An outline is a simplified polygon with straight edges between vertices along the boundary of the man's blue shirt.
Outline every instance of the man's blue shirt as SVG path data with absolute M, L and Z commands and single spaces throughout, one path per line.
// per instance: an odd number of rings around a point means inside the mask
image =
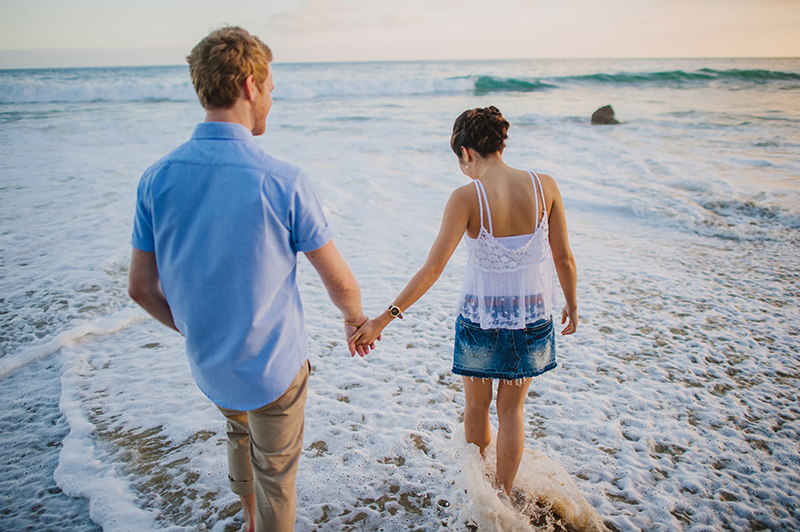
M 225 122 L 207 122 L 197 125 L 191 140 L 148 168 L 139 184 L 132 243 L 139 250 L 155 253 L 162 288 L 171 309 L 176 326 L 186 338 L 186 349 L 194 378 L 202 391 L 217 405 L 234 410 L 250 410 L 269 404 L 284 392 L 308 356 L 308 343 L 299 293 L 296 284 L 296 253 L 317 250 L 332 238 L 319 199 L 307 178 L 298 168 L 267 155 L 254 141 L 251 132 L 242 125 Z

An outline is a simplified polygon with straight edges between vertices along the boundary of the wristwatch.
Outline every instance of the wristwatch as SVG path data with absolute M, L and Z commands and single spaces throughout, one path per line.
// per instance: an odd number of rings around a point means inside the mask
M 403 319 L 403 316 L 401 312 L 401 309 L 395 305 L 391 304 L 388 308 L 389 313 L 392 318 L 398 318 Z

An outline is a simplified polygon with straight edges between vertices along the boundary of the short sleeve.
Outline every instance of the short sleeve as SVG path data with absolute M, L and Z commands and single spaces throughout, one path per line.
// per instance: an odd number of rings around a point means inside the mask
M 289 221 L 293 244 L 298 251 L 305 252 L 313 251 L 322 247 L 332 238 L 332 231 L 328 224 L 323 212 L 322 204 L 310 181 L 301 171 L 297 176 L 295 183 L 295 188 L 290 206 Z
M 146 186 L 143 178 L 138 187 L 131 243 L 134 248 L 147 252 L 155 252 L 155 247 L 151 212 L 146 203 L 147 194 L 145 193 Z

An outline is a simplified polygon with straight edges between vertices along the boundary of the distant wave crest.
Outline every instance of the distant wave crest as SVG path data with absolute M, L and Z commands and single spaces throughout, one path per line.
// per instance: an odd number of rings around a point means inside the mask
M 800 72 L 753 69 L 718 70 L 703 68 L 695 71 L 676 70 L 655 72 L 642 72 L 594 73 L 582 75 L 549 77 L 506 77 L 478 73 L 466 76 L 449 77 L 437 75 L 402 78 L 375 76 L 356 80 L 334 77 L 327 79 L 305 79 L 301 76 L 289 76 L 282 78 L 274 93 L 276 99 L 303 100 L 317 98 L 411 95 L 462 93 L 528 92 L 566 88 L 572 85 L 645 85 L 689 88 L 712 83 L 739 87 L 743 84 L 761 85 L 776 82 L 783 88 L 800 88 Z M 186 102 L 197 101 L 186 69 L 178 67 L 128 68 L 0 71 L 0 104 L 39 103 L 74 103 L 142 101 L 171 101 Z
M 557 78 L 557 80 L 565 83 L 572 82 L 583 82 L 605 84 L 661 84 L 672 85 L 684 83 L 713 82 L 749 82 L 760 83 L 772 81 L 800 81 L 800 73 L 755 69 L 742 69 L 719 70 L 704 68 L 691 72 L 677 70 L 657 72 L 629 73 L 624 72 L 612 74 L 602 73 Z
M 724 79 L 738 79 L 750 81 L 764 81 L 777 80 L 800 81 L 800 73 L 775 71 L 759 69 L 743 70 L 738 69 L 726 70 L 701 69 L 701 72 L 707 73 L 713 76 Z
M 498 92 L 528 92 L 554 88 L 555 86 L 538 80 L 534 81 L 511 78 L 504 78 L 492 76 L 477 76 L 474 80 L 474 90 L 479 93 Z
M 157 71 L 139 77 L 128 73 L 119 76 L 107 75 L 93 77 L 89 75 L 49 75 L 35 71 L 29 71 L 30 75 L 24 76 L 20 75 L 0 77 L 0 104 L 33 103 L 74 103 L 142 101 L 191 101 L 197 99 L 187 74 L 185 80 L 167 71 L 159 76 Z

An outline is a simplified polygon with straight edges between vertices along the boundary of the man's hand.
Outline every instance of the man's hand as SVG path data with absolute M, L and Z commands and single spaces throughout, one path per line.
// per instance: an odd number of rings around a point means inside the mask
M 352 357 L 357 353 L 363 358 L 368 352 L 376 347 L 374 341 L 369 344 L 363 344 L 357 345 L 351 340 L 361 328 L 365 324 L 369 322 L 368 316 L 362 316 L 363 317 L 357 321 L 361 321 L 361 326 L 357 326 L 346 322 L 344 326 L 345 337 L 347 341 L 348 348 Z
M 355 349 L 369 347 L 370 349 L 374 349 L 375 342 L 381 340 L 381 333 L 382 331 L 388 323 L 383 323 L 377 318 L 372 320 L 368 320 L 349 337 L 348 344 L 353 345 Z

